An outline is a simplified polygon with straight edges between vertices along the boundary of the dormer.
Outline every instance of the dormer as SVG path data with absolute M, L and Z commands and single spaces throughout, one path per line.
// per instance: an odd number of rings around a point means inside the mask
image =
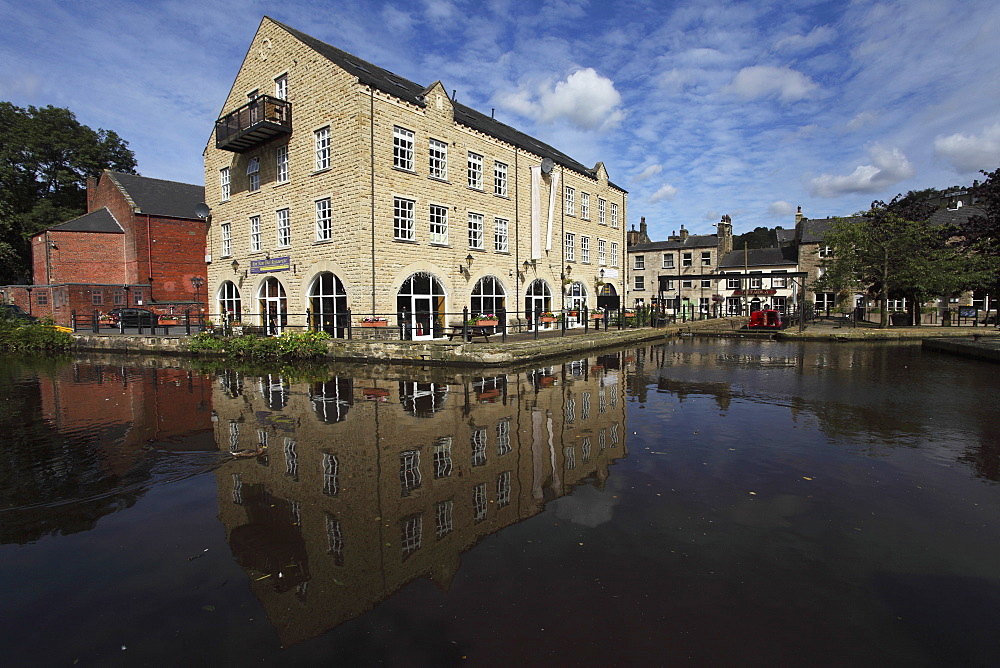
M 440 114 L 444 116 L 449 120 L 454 120 L 454 105 L 443 85 L 439 79 L 422 91 L 421 96 L 424 102 L 425 109 L 434 114 Z

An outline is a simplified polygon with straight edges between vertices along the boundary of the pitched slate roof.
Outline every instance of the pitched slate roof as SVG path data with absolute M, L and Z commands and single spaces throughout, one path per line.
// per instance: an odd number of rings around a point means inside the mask
M 294 37 L 359 80 L 361 84 L 370 86 L 392 96 L 418 106 L 425 106 L 424 96 L 429 88 L 415 83 L 275 20 L 267 17 Z M 460 103 L 452 101 L 455 121 L 473 129 L 545 158 L 549 158 L 566 168 L 592 178 L 596 178 L 596 172 L 551 146 Z M 610 185 L 625 192 L 623 188 L 609 181 Z
M 72 220 L 47 228 L 52 231 L 94 232 L 103 233 L 123 234 L 124 230 L 107 208 L 101 208 Z
M 953 209 L 940 209 L 934 212 L 929 219 L 932 224 L 937 225 L 964 225 L 968 219 L 974 216 L 986 216 L 985 208 L 979 205 L 969 205 Z
M 804 218 L 801 222 L 803 226 L 800 243 L 817 243 L 821 242 L 824 235 L 835 223 L 843 221 L 848 222 L 855 222 L 861 219 L 856 216 L 839 218 L 813 219 Z
M 637 244 L 629 247 L 628 252 L 641 252 L 671 250 L 682 250 L 700 248 L 713 248 L 718 246 L 718 235 L 689 235 L 685 240 L 659 241 L 642 244 Z
M 205 201 L 204 187 L 195 185 L 157 179 L 135 175 L 106 171 L 104 175 L 111 178 L 136 207 L 137 213 L 178 218 L 197 219 L 194 209 L 196 205 Z
M 797 252 L 795 248 L 789 247 L 769 248 L 747 249 L 745 256 L 743 249 L 735 250 L 727 254 L 719 263 L 719 268 L 733 268 L 766 266 L 797 265 Z

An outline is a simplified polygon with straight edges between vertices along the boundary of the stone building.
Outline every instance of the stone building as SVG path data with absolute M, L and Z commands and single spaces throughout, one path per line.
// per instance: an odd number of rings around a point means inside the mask
M 205 155 L 206 193 L 211 212 L 208 255 L 211 308 L 278 331 L 287 326 L 312 326 L 342 337 L 346 323 L 359 324 L 363 316 L 401 318 L 415 338 L 436 338 L 468 308 L 472 314 L 506 311 L 511 322 L 545 311 L 598 304 L 598 299 L 617 299 L 625 290 L 626 191 L 610 182 L 602 162 L 588 168 L 564 153 L 456 101 L 440 81 L 420 86 L 265 16 L 231 88 Z

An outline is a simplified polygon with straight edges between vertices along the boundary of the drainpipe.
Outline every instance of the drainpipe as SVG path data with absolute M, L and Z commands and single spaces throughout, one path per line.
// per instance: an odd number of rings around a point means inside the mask
M 374 315 L 376 309 L 375 292 L 376 273 L 375 260 L 375 193 L 374 152 L 374 89 L 369 85 L 370 102 L 370 193 L 371 260 L 371 311 Z
M 149 280 L 149 295 L 147 299 L 147 303 L 153 301 L 153 278 L 151 275 L 153 272 L 151 257 L 151 245 L 152 241 L 151 236 L 151 230 L 150 215 L 145 213 L 147 225 L 147 266 L 148 272 L 147 276 Z

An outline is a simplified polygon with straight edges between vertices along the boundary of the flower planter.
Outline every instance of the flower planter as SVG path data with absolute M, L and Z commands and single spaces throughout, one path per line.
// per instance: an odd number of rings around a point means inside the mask
M 578 316 L 578 312 L 576 311 L 569 311 L 568 314 L 571 317 L 576 317 Z
M 500 391 L 497 389 L 492 389 L 477 394 L 477 401 L 487 402 L 491 402 L 500 397 Z
M 601 313 L 594 313 L 596 314 L 591 314 L 591 319 L 603 319 L 605 314 Z
M 547 317 L 543 316 L 541 317 L 540 318 L 540 322 L 545 323 L 553 323 L 558 322 L 558 318 L 554 317 Z
M 389 390 L 381 388 L 363 388 L 363 395 L 366 400 L 373 400 L 377 401 L 386 399 L 389 394 Z
M 361 321 L 361 327 L 369 328 L 376 327 L 388 327 L 388 321 Z
M 497 326 L 500 322 L 497 320 L 475 320 L 475 326 L 485 327 L 486 326 Z

